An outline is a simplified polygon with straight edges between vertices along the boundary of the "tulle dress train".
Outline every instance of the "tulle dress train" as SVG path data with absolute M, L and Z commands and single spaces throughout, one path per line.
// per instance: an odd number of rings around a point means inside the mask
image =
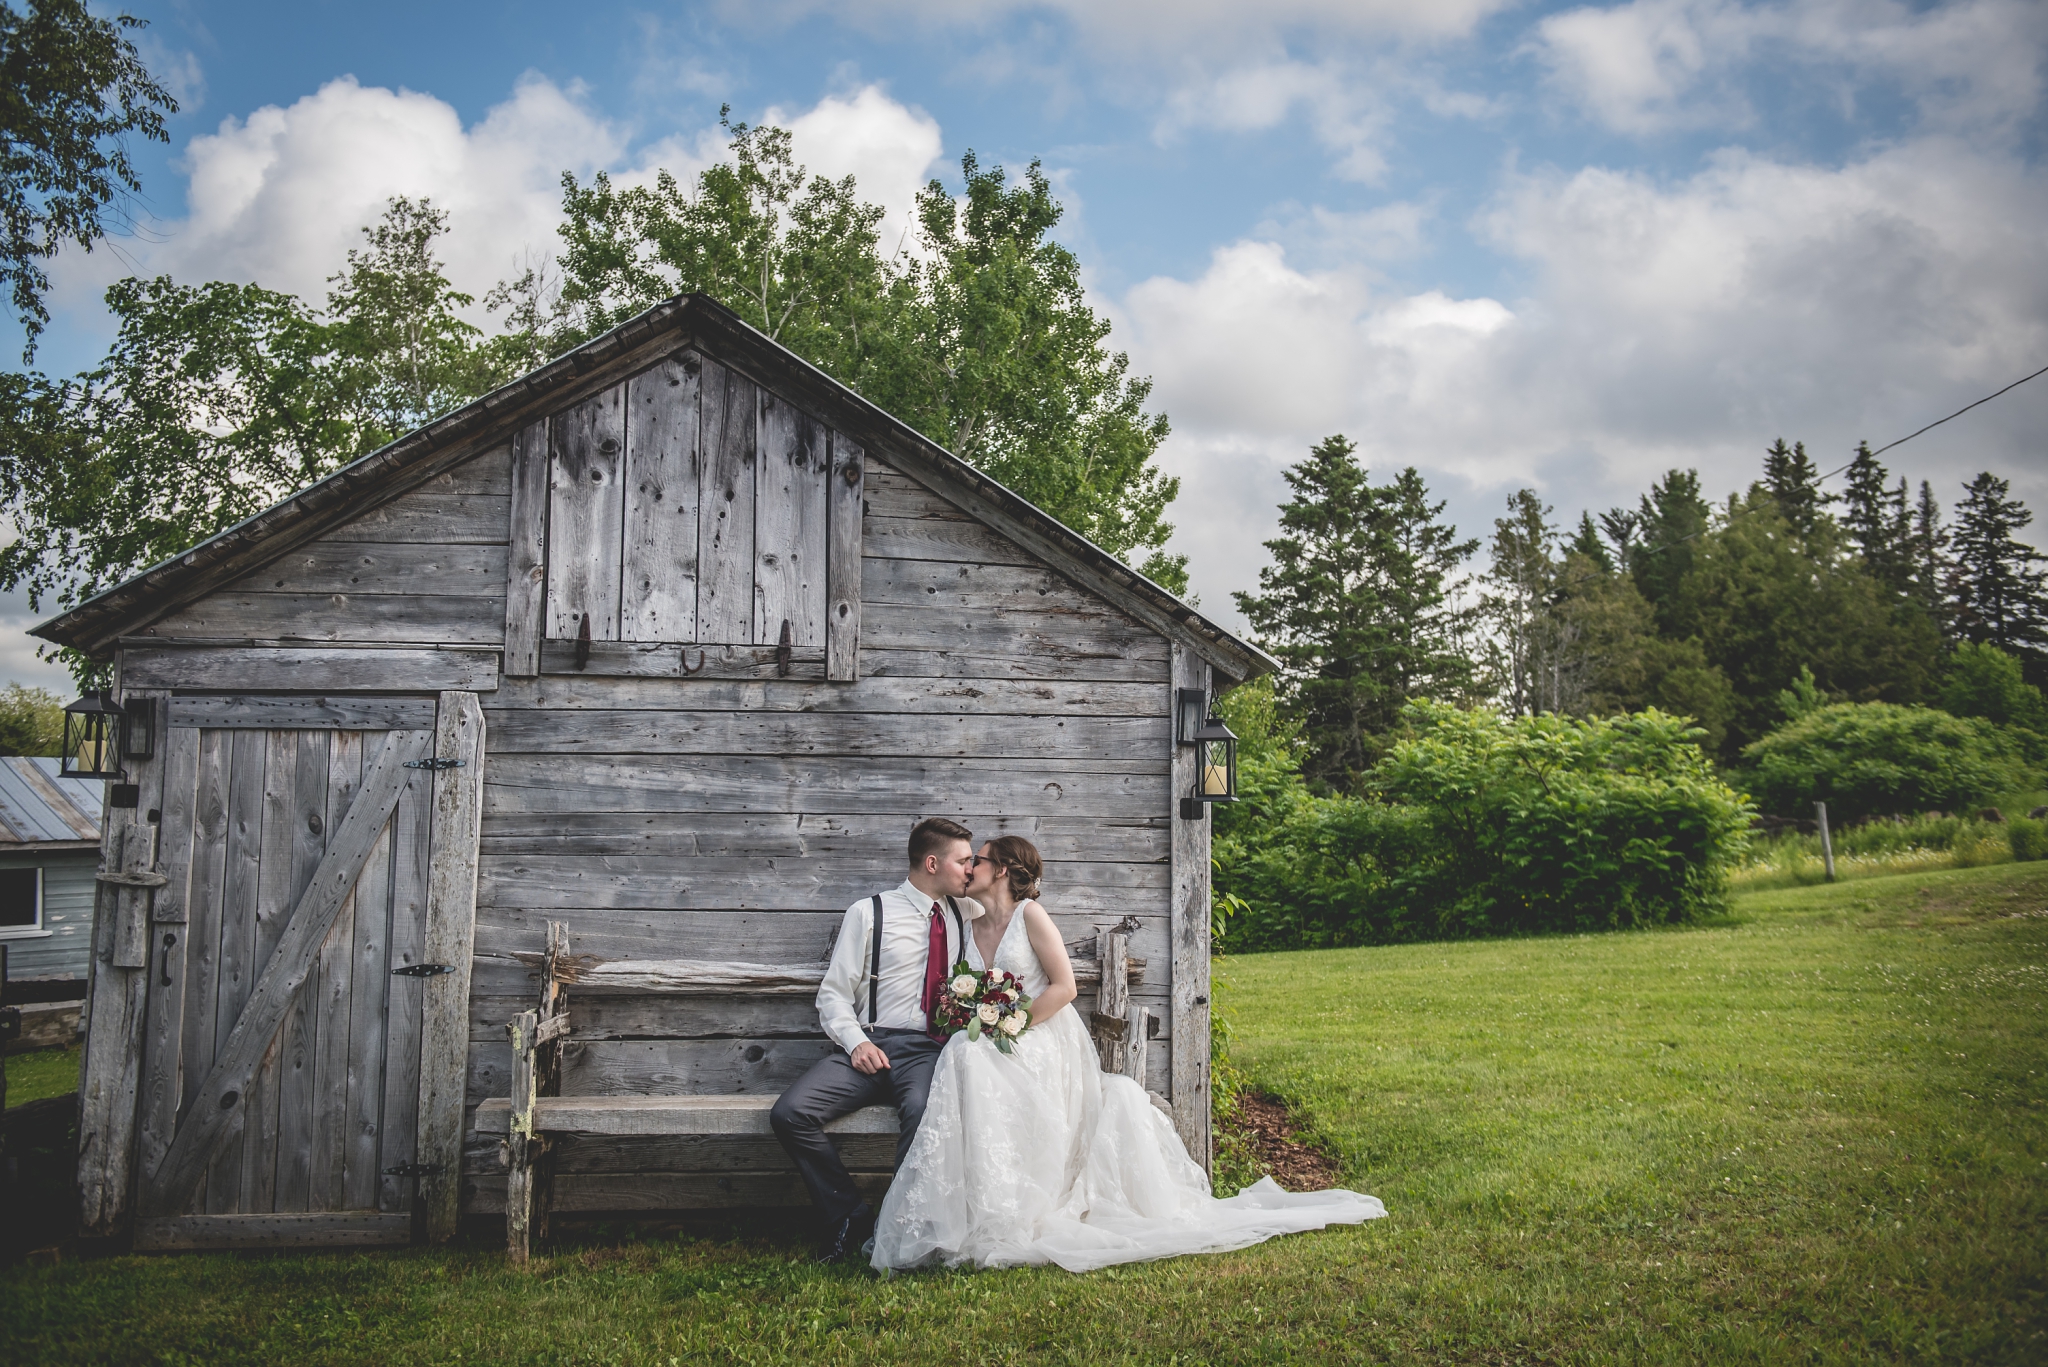
M 989 1040 L 954 1036 L 940 1055 L 922 1123 L 879 1213 L 872 1262 L 880 1270 L 932 1265 L 993 1267 L 1053 1263 L 1075 1273 L 1117 1264 L 1244 1247 L 1283 1234 L 1377 1218 L 1387 1213 L 1378 1198 L 1344 1190 L 1289 1194 L 1268 1178 L 1227 1199 L 1213 1199 L 1204 1171 L 1189 1158 L 1175 1129 L 1137 1082 L 1102 1071 L 1085 1025 L 1071 1005 L 1027 1031 L 1007 1057 Z M 1021 908 L 998 944 L 994 965 L 1017 975 L 1034 998 L 1049 984 L 1025 933 Z

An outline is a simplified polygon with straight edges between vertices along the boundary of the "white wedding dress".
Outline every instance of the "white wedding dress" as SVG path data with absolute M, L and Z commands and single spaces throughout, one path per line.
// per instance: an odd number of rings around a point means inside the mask
M 1052 1262 L 1074 1273 L 1122 1263 L 1241 1248 L 1281 1234 L 1374 1219 L 1387 1213 L 1378 1198 L 1344 1190 L 1288 1194 L 1268 1177 L 1230 1199 L 1214 1199 L 1202 1169 L 1190 1160 L 1176 1131 L 1138 1082 L 1102 1071 L 1087 1029 L 1071 1005 L 1029 1030 L 1006 1057 L 987 1036 L 971 1042 L 964 1032 L 949 1039 L 936 1067 L 923 1120 L 878 1215 L 872 1261 L 879 1270 L 929 1265 L 998 1267 Z M 1049 984 L 1025 931 L 1020 908 L 997 946 L 994 966 L 1015 974 L 1035 999 Z

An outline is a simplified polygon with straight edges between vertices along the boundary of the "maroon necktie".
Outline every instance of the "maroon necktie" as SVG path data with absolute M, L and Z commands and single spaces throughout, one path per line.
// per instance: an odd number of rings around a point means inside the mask
M 939 904 L 934 901 L 928 927 L 928 945 L 921 1005 L 925 1022 L 929 1033 L 934 1010 L 940 999 L 948 968 L 947 959 L 947 937 Z M 935 1034 L 933 1038 L 944 1038 Z

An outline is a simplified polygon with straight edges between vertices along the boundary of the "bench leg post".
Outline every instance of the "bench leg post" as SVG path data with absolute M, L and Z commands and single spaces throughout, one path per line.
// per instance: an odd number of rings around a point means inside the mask
M 512 1048 L 511 1101 L 507 1146 L 509 1155 L 506 1201 L 507 1252 L 512 1263 L 526 1265 L 545 1235 L 545 1211 L 536 1219 L 537 1178 L 545 1151 L 546 1139 L 533 1129 L 537 1088 L 538 1014 L 532 1010 L 518 1014 L 506 1027 Z
M 1112 1023 L 1125 1023 L 1129 1004 L 1128 981 L 1128 934 L 1116 929 L 1098 931 L 1097 953 L 1100 972 L 1096 1012 L 1098 1020 L 1111 1027 L 1113 1033 L 1098 1035 L 1098 1047 L 1102 1070 L 1111 1073 L 1126 1072 L 1129 1046 L 1127 1025 L 1119 1032 Z

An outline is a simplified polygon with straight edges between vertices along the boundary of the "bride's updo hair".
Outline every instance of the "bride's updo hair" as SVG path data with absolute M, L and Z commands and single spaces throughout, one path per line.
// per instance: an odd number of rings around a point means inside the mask
M 1032 843 L 1018 835 L 997 837 L 989 842 L 990 856 L 1006 871 L 1011 895 L 1020 902 L 1039 896 L 1043 867 L 1041 856 Z

